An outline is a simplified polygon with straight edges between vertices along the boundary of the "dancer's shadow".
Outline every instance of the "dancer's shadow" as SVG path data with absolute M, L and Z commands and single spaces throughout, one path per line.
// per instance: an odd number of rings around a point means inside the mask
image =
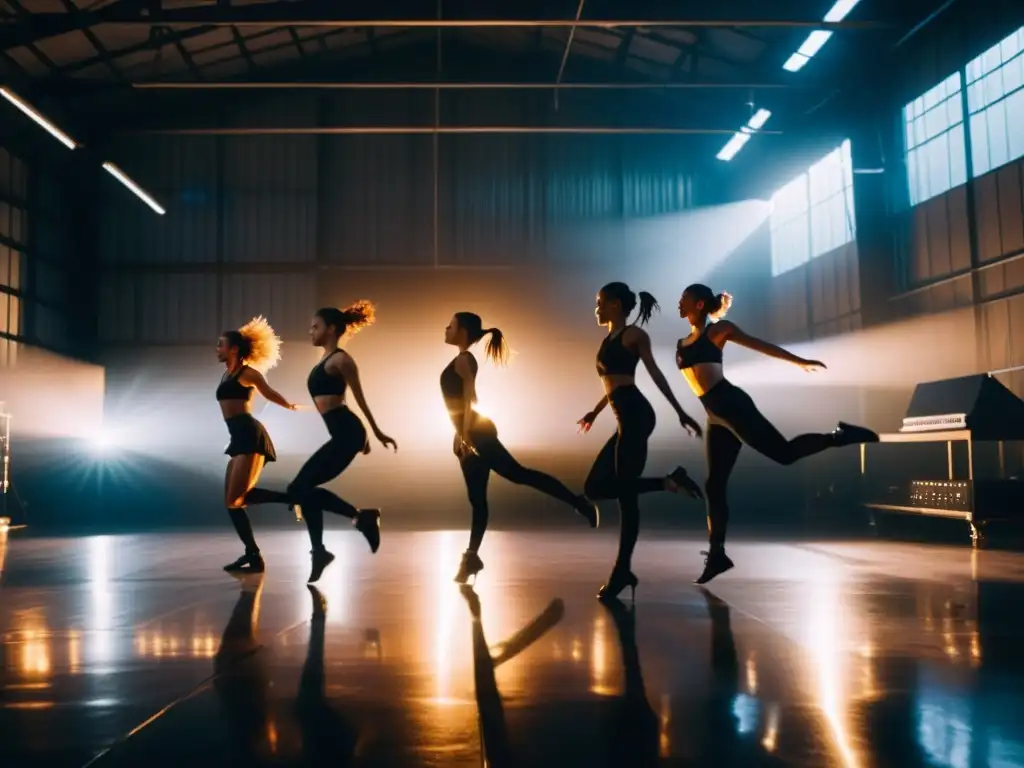
M 320 591 L 314 585 L 306 585 L 312 599 L 312 614 L 310 622 L 310 635 L 306 658 L 301 674 L 295 712 L 300 728 L 302 739 L 303 765 L 316 765 L 346 766 L 353 763 L 358 739 L 358 730 L 332 706 L 326 694 L 324 657 L 325 653 L 325 630 L 327 603 Z M 377 636 L 376 630 L 369 630 L 368 635 Z
M 465 585 L 460 590 L 469 608 L 472 618 L 474 677 L 484 763 L 490 768 L 504 768 L 517 765 L 510 747 L 502 700 L 496 682 L 495 671 L 497 667 L 513 658 L 531 646 L 558 623 L 564 617 L 564 603 L 559 599 L 555 599 L 535 618 L 506 641 L 496 646 L 497 652 L 494 656 L 487 643 L 480 619 L 481 613 L 480 601 L 472 587 Z
M 638 767 L 656 765 L 659 760 L 660 735 L 658 718 L 648 702 L 640 662 L 636 638 L 636 620 L 635 607 L 628 607 L 617 598 L 601 602 L 614 621 L 620 645 L 624 675 L 624 689 L 622 694 L 614 700 L 610 709 L 610 721 L 605 729 L 610 739 L 608 765 Z
M 262 647 L 257 639 L 259 610 L 263 585 L 263 575 L 242 577 L 240 594 L 222 636 L 220 646 L 214 658 L 214 670 L 213 689 L 222 707 L 230 738 L 230 765 L 249 766 L 266 761 L 272 748 L 268 740 L 269 707 L 268 703 L 269 675 L 265 659 L 258 651 Z

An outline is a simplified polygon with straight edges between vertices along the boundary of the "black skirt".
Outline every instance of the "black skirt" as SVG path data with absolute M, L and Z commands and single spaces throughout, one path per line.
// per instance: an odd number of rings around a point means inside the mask
M 231 457 L 242 455 L 258 454 L 264 456 L 266 462 L 272 462 L 276 460 L 276 451 L 269 435 L 264 426 L 250 414 L 244 413 L 227 419 L 226 423 L 230 437 L 230 441 L 224 453 Z

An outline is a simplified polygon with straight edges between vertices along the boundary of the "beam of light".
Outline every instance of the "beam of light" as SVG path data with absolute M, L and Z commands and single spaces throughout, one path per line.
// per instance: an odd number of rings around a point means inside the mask
M 74 150 L 77 146 L 76 142 L 33 107 L 6 87 L 0 87 L 0 94 L 18 109 L 35 122 L 52 136 L 69 149 Z
M 798 49 L 786 61 L 783 65 L 784 70 L 795 73 L 799 71 L 816 55 L 832 36 L 834 32 L 827 30 L 817 30 L 810 33 Z M 860 0 L 838 0 L 825 15 L 824 22 L 841 22 L 857 4 Z
M 762 128 L 771 116 L 771 111 L 761 108 L 751 117 L 745 125 L 740 128 L 721 149 L 716 158 L 722 161 L 729 162 L 743 148 L 756 131 Z
M 912 387 L 921 382 L 955 377 L 976 373 L 974 350 L 975 342 L 973 312 L 968 309 L 906 320 L 877 327 L 783 346 L 798 356 L 822 361 L 828 366 L 827 370 L 809 374 L 797 367 L 743 350 L 729 348 L 725 355 L 737 362 L 728 361 L 728 376 L 736 385 L 761 385 L 826 386 L 895 388 Z M 744 297 L 738 296 L 735 301 L 742 302 Z
M 117 166 L 110 162 L 103 162 L 103 168 L 107 171 L 144 202 L 159 215 L 163 215 L 167 212 L 147 193 L 135 182 Z
M 839 571 L 822 564 L 815 576 L 816 585 L 805 604 L 808 608 L 803 635 L 803 644 L 810 651 L 813 678 L 816 684 L 818 705 L 831 731 L 839 763 L 847 768 L 859 768 L 860 762 L 852 744 L 854 740 L 849 731 L 850 719 L 847 707 L 849 700 L 846 684 L 846 665 L 849 661 L 844 641 L 850 633 L 844 610 L 841 579 Z
M 830 23 L 842 22 L 846 17 L 861 0 L 837 0 L 830 10 L 826 13 L 823 20 Z
M 452 697 L 454 656 L 452 649 L 457 612 L 461 598 L 451 581 L 452 577 L 451 569 L 453 564 L 458 562 L 459 554 L 454 531 L 444 531 L 437 534 L 436 565 L 431 582 L 433 589 L 438 596 L 440 604 L 436 606 L 433 657 L 435 676 L 435 687 L 433 695 L 433 703 L 441 705 L 450 705 L 458 701 Z
M 745 127 L 751 131 L 756 131 L 763 127 L 773 113 L 769 109 L 760 108 L 749 120 Z
M 87 652 L 92 671 L 99 674 L 106 674 L 110 672 L 108 666 L 113 656 L 114 630 L 115 595 L 112 584 L 113 539 L 109 536 L 94 536 L 88 538 L 88 573 L 91 601 L 91 611 L 90 622 L 93 631 L 87 633 Z

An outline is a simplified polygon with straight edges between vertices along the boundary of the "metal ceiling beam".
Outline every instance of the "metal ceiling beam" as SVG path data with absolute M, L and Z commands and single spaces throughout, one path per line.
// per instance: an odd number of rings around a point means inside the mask
M 576 26 L 572 26 L 569 30 L 564 50 L 562 56 L 555 83 L 556 88 L 554 91 L 554 106 L 557 111 L 559 103 L 557 86 L 562 82 L 562 78 L 566 67 L 576 30 Z M 585 0 L 579 0 L 579 1 L 574 21 L 579 22 L 584 8 Z
M 238 26 L 318 26 L 348 28 L 392 27 L 411 28 L 581 28 L 604 29 L 646 27 L 679 27 L 808 28 L 838 30 L 847 29 L 876 29 L 890 26 L 880 22 L 860 21 L 825 22 L 820 19 L 792 18 L 731 18 L 712 15 L 683 18 L 586 19 L 520 18 L 463 18 L 399 17 L 341 16 L 329 12 L 324 4 L 315 2 L 269 3 L 228 8 L 207 6 L 153 12 L 138 7 L 136 0 L 121 0 L 110 6 L 79 14 L 74 20 L 61 13 L 34 13 L 30 21 L 16 26 L 8 22 L 7 35 L 0 35 L 0 44 L 9 45 L 12 38 L 32 40 L 64 33 L 81 27 L 80 21 L 92 25 L 106 23 L 172 26 L 193 25 Z
M 162 81 L 133 83 L 132 88 L 139 90 L 382 90 L 611 90 L 726 90 L 732 89 L 779 90 L 821 90 L 813 85 L 772 82 L 564 82 L 559 83 L 525 82 L 348 82 L 341 81 L 329 82 L 308 81 L 256 82 L 230 81 L 182 82 Z
M 341 126 L 337 127 L 259 127 L 253 128 L 237 127 L 153 129 L 136 131 L 131 133 L 152 135 L 232 136 L 251 135 L 275 136 L 288 135 L 425 135 L 448 134 L 460 135 L 471 134 L 521 134 L 660 135 L 731 135 L 736 133 L 735 127 L 723 128 L 612 127 L 586 126 L 554 127 L 550 126 Z M 773 130 L 759 130 L 756 134 L 779 135 L 783 131 Z

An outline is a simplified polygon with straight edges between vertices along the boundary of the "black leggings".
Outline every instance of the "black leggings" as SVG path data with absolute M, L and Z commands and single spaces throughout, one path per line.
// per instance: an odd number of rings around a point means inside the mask
M 761 414 L 753 400 L 745 391 L 723 380 L 700 398 L 708 416 L 705 438 L 705 448 L 708 471 L 705 485 L 709 539 L 712 546 L 724 547 L 729 514 L 726 496 L 727 485 L 741 448 L 744 443 L 768 458 L 783 465 L 789 465 L 803 458 L 836 446 L 835 437 L 830 434 L 804 434 L 788 440 Z
M 617 387 L 608 398 L 618 424 L 617 432 L 610 437 L 598 455 L 586 480 L 584 493 L 591 500 L 618 499 L 621 514 L 619 550 L 616 565 L 627 569 L 631 568 L 631 558 L 639 532 L 639 515 L 638 494 L 664 490 L 664 478 L 641 478 L 646 463 L 649 437 L 653 433 L 656 422 L 655 414 L 650 404 L 635 385 Z
M 322 415 L 331 436 L 330 440 L 318 449 L 305 463 L 284 493 L 256 488 L 246 495 L 246 504 L 283 503 L 300 504 L 313 549 L 323 548 L 323 511 L 327 511 L 353 519 L 358 513 L 357 508 L 327 489 L 319 487 L 340 475 L 365 448 L 367 443 L 367 433 L 360 419 L 344 405 Z
M 520 465 L 499 440 L 496 428 L 492 422 L 478 415 L 469 435 L 474 450 L 459 457 L 460 464 L 472 510 L 472 524 L 468 551 L 476 552 L 479 548 L 487 526 L 489 515 L 487 488 L 491 471 L 513 483 L 527 486 L 575 507 L 581 502 L 581 497 L 573 493 L 561 482 L 548 474 Z

